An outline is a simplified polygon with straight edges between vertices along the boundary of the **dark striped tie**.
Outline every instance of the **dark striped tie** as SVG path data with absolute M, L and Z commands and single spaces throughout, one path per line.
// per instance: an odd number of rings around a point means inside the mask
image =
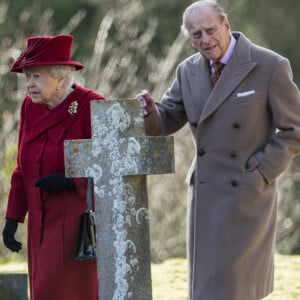
M 213 84 L 215 84 L 220 76 L 221 72 L 225 65 L 226 64 L 219 62 L 215 62 L 217 63 L 213 63 L 214 72 L 211 75 L 211 80 Z

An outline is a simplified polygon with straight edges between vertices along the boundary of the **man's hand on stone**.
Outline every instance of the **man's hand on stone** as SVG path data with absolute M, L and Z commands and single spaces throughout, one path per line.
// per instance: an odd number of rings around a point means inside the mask
M 150 114 L 155 108 L 155 102 L 153 98 L 152 98 L 147 90 L 142 90 L 142 92 L 136 95 L 136 99 L 141 100 L 144 102 L 144 116 L 146 116 Z

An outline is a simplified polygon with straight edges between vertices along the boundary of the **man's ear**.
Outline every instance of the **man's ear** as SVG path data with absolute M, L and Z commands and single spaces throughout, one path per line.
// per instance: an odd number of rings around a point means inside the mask
M 228 31 L 232 30 L 231 29 L 230 23 L 229 22 L 227 18 L 225 20 L 224 19 L 225 25 Z
M 191 37 L 189 37 L 188 40 L 192 47 L 195 48 L 196 48 L 196 47 Z

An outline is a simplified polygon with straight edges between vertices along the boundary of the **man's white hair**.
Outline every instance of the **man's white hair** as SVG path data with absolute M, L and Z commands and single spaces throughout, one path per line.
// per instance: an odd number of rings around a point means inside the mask
M 227 14 L 225 12 L 223 8 L 217 1 L 213 0 L 200 0 L 195 2 L 186 8 L 183 14 L 182 21 L 181 29 L 182 33 L 186 36 L 189 36 L 189 31 L 187 27 L 187 23 L 190 18 L 193 17 L 197 17 L 197 15 L 205 9 L 210 9 L 216 13 L 217 16 L 218 14 L 221 20 L 222 21 L 227 18 Z

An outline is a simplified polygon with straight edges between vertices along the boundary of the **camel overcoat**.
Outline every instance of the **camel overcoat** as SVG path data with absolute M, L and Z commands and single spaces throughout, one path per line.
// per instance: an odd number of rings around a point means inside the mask
M 157 109 L 145 118 L 146 130 L 149 135 L 163 135 L 172 134 L 188 122 L 192 132 L 195 149 L 195 158 L 186 180 L 190 186 L 188 204 L 188 237 L 189 289 L 190 298 L 194 300 L 254 300 L 264 297 L 273 290 L 274 250 L 276 219 L 276 179 L 287 167 L 291 159 L 300 149 L 300 96 L 298 88 L 293 81 L 291 68 L 288 60 L 278 54 L 253 44 L 241 33 L 232 33 L 237 40 L 234 52 L 224 69 L 214 88 L 211 83 L 209 62 L 198 53 L 189 57 L 178 66 L 175 80 L 160 102 L 155 105 Z
M 12 175 L 11 186 L 6 214 L 6 218 L 12 218 L 23 223 L 28 212 L 28 242 L 27 247 L 31 300 L 64 300 L 69 299 L 76 300 L 89 299 L 94 300 L 98 299 L 97 268 L 95 261 L 74 261 L 74 255 L 80 214 L 86 210 L 86 179 L 75 179 L 76 191 L 66 190 L 51 194 L 43 192 L 39 188 L 34 186 L 35 180 L 54 172 L 64 172 L 64 140 L 77 139 L 86 139 L 91 137 L 90 110 L 90 100 L 97 99 L 104 99 L 101 95 L 77 85 L 74 85 L 74 90 L 64 101 L 53 109 L 48 111 L 44 105 L 33 103 L 29 97 L 25 98 L 21 105 L 17 165 Z M 78 104 L 76 112 L 69 109 L 77 103 Z

